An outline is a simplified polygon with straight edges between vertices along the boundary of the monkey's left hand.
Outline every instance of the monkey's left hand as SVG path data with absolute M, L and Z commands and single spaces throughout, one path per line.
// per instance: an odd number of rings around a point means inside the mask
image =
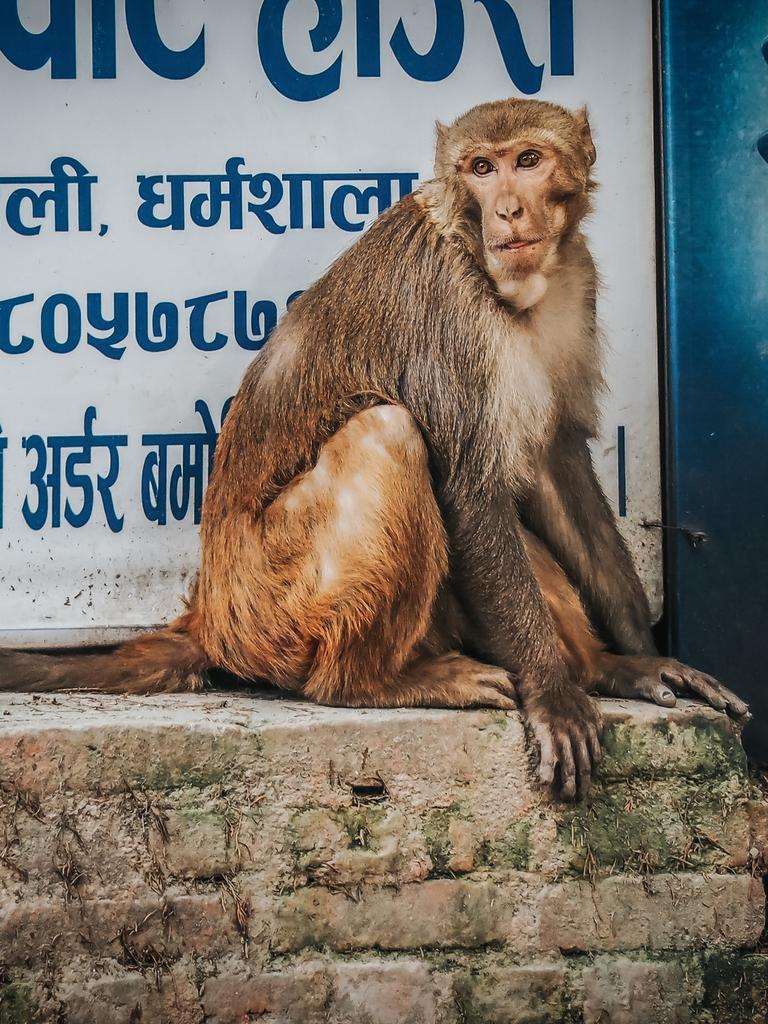
M 612 656 L 609 670 L 596 687 L 597 692 L 607 696 L 650 700 L 662 706 L 675 706 L 678 695 L 701 700 L 718 710 L 726 712 L 744 725 L 752 718 L 747 704 L 713 677 L 690 667 L 674 659 L 665 657 L 627 656 Z
M 560 688 L 547 702 L 536 702 L 525 709 L 540 750 L 539 778 L 546 785 L 553 785 L 559 767 L 559 788 L 562 799 L 573 800 L 578 790 L 583 795 L 589 790 L 593 765 L 598 763 L 602 756 L 599 738 L 601 727 L 601 718 L 596 702 L 575 685 Z

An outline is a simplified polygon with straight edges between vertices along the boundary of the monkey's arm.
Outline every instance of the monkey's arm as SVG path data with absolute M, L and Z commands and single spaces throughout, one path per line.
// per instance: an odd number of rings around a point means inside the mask
M 588 789 L 592 764 L 601 758 L 598 735 L 600 719 L 596 706 L 571 677 L 559 645 L 553 621 L 539 587 L 519 531 L 515 501 L 508 488 L 480 483 L 480 473 L 468 472 L 450 486 L 444 502 L 451 554 L 451 582 L 470 626 L 469 642 L 478 655 L 515 673 L 519 694 L 541 749 L 540 777 L 544 783 L 554 782 L 555 768 L 559 764 L 561 792 L 566 799 L 575 796 L 577 776 L 582 790 Z
M 593 623 L 618 654 L 653 655 L 657 653 L 650 626 L 650 611 L 646 597 L 627 548 L 618 530 L 615 519 L 595 474 L 585 432 L 572 425 L 561 425 L 540 471 L 535 488 L 523 508 L 523 519 L 532 531 L 546 543 L 579 591 Z

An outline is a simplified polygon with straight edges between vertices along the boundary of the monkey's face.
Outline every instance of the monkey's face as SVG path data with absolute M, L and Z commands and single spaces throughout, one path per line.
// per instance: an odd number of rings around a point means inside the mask
M 476 106 L 447 127 L 438 123 L 435 174 L 451 197 L 452 209 L 442 217 L 445 223 L 458 223 L 465 242 L 497 284 L 501 294 L 523 307 L 544 294 L 547 278 L 557 269 L 560 244 L 574 229 L 589 208 L 589 192 L 595 187 L 589 173 L 596 156 L 585 109 L 574 111 L 543 101 L 508 99 Z M 517 287 L 536 280 L 535 289 Z
M 493 277 L 509 280 L 547 272 L 556 266 L 558 245 L 572 219 L 570 199 L 574 193 L 574 183 L 564 174 L 557 151 L 551 146 L 525 138 L 474 150 L 462 158 L 457 170 L 466 189 L 477 204 L 486 266 Z

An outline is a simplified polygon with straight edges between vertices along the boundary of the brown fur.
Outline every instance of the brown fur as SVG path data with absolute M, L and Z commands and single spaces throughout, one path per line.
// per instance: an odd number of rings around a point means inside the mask
M 669 702 L 663 682 L 691 689 L 704 678 L 654 655 L 647 602 L 592 468 L 586 441 L 596 429 L 601 370 L 595 315 L 596 273 L 579 225 L 589 206 L 595 155 L 586 114 L 535 101 L 507 100 L 475 108 L 449 128 L 439 127 L 435 179 L 388 211 L 294 303 L 246 374 L 223 428 L 203 511 L 200 572 L 187 614 L 162 632 L 121 647 L 114 656 L 63 660 L 5 652 L 0 655 L 0 688 L 39 689 L 78 685 L 128 692 L 198 688 L 205 668 L 216 665 L 246 679 L 263 678 L 321 703 L 370 706 L 490 704 L 510 708 L 519 696 L 541 748 L 541 778 L 551 782 L 558 766 L 563 795 L 572 796 L 599 756 L 599 713 L 586 690 L 608 690 Z M 744 705 L 721 688 L 707 698 L 738 713 Z M 479 180 L 476 158 L 492 162 L 494 178 Z M 519 154 L 533 148 L 539 156 L 534 170 L 523 164 Z
M 192 636 L 193 612 L 189 612 L 163 630 L 126 641 L 118 649 L 84 653 L 76 652 L 53 655 L 0 650 L 0 690 L 12 690 L 24 692 L 46 692 L 71 689 L 92 690 L 108 693 L 168 693 L 197 691 L 203 688 L 204 672 L 213 665 Z
M 544 595 L 555 626 L 563 658 L 569 666 L 573 676 L 589 690 L 599 676 L 604 647 L 595 635 L 576 591 L 561 568 L 545 545 L 531 533 L 525 531 L 524 536 L 526 548 L 538 583 Z

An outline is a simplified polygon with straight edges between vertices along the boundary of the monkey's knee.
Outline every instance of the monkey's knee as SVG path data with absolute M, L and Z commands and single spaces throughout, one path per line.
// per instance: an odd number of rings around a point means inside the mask
M 266 514 L 265 522 L 269 530 L 279 521 L 282 529 L 297 530 L 303 521 L 313 536 L 313 542 L 327 556 L 329 550 L 346 550 L 354 557 L 360 558 L 360 545 L 369 543 L 392 520 L 402 521 L 425 504 L 434 504 L 425 443 L 415 420 L 406 410 L 396 406 L 381 405 L 367 409 L 355 415 L 324 444 L 312 469 L 287 487 Z
M 412 414 L 402 407 L 396 405 L 382 404 L 363 411 L 354 418 L 366 429 L 388 441 L 397 444 L 403 444 L 410 447 L 419 447 L 423 442 L 421 433 Z
M 383 404 L 367 409 L 355 415 L 331 440 L 332 445 L 335 440 L 347 456 L 370 465 L 380 460 L 388 461 L 396 456 L 398 462 L 414 460 L 417 464 L 426 463 L 426 446 L 416 421 L 408 411 L 399 406 Z
M 341 504 L 350 513 L 363 513 L 373 505 L 378 506 L 382 497 L 388 496 L 393 475 L 403 476 L 410 469 L 425 470 L 427 462 L 426 446 L 415 420 L 404 408 L 391 405 L 378 405 L 356 414 L 325 442 L 312 469 L 289 485 L 272 506 L 272 515 L 287 513 L 291 515 L 311 509 L 314 521 L 319 522 Z
M 382 603 L 371 598 L 375 591 L 383 602 L 392 601 L 404 578 L 411 580 L 410 568 L 418 564 L 432 591 L 447 569 L 445 531 L 431 485 L 425 444 L 413 416 L 397 406 L 376 406 L 356 414 L 323 445 L 313 468 L 287 486 L 264 514 L 262 524 L 263 562 L 267 573 L 277 573 L 273 583 L 283 605 L 289 593 L 302 600 L 291 602 L 292 613 L 305 622 L 327 608 L 328 600 L 354 603 L 353 594 L 361 596 L 363 606 L 373 609 Z
M 253 589 L 258 589 L 260 670 L 279 683 L 303 675 L 322 677 L 321 690 L 327 697 L 335 687 L 347 692 L 357 678 L 371 680 L 396 670 L 415 644 L 427 634 L 436 597 L 447 573 L 447 545 L 442 518 L 433 494 L 424 441 L 413 417 L 396 406 L 380 406 L 359 412 L 323 444 L 313 468 L 289 484 L 263 514 L 258 535 L 258 550 L 251 560 L 257 570 Z
M 425 552 L 444 548 L 445 540 L 441 517 L 435 502 L 428 470 L 426 447 L 416 422 L 408 412 L 399 407 L 382 405 L 365 410 L 352 418 L 324 447 L 316 467 L 321 469 L 321 487 L 328 487 L 324 507 L 327 511 L 316 535 L 316 542 L 325 568 L 331 560 L 345 564 L 356 576 L 363 567 L 370 567 L 373 580 L 399 576 L 402 559 L 420 559 Z M 326 478 L 324 460 L 331 469 Z M 321 572 L 321 580 L 327 580 L 328 572 Z M 416 552 L 411 550 L 414 544 L 420 545 Z

